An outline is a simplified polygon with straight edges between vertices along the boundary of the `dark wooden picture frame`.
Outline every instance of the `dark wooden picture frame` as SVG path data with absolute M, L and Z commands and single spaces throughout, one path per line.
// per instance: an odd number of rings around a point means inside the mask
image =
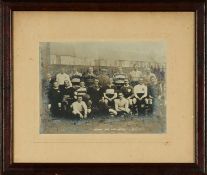
M 149 0 L 145 1 L 137 0 L 86 0 L 56 1 L 50 0 L 29 0 L 25 1 L 3 0 L 1 3 L 1 55 L 2 56 L 1 63 L 2 67 L 1 72 L 2 83 L 1 94 L 1 117 L 1 152 L 1 174 L 19 174 L 23 175 L 30 174 L 47 175 L 51 174 L 55 175 L 74 174 L 86 174 L 107 175 L 105 174 L 115 175 L 138 174 L 142 175 L 147 174 L 184 174 L 182 175 L 204 174 L 206 167 L 206 148 L 205 97 L 205 50 L 206 34 L 205 27 L 206 15 L 205 8 L 206 4 L 205 0 L 170 0 L 166 1 L 162 0 Z M 13 160 L 13 90 L 13 69 L 12 46 L 12 11 L 124 11 L 164 11 L 195 12 L 196 17 L 195 22 L 196 29 L 195 36 L 196 40 L 195 65 L 195 109 L 196 113 L 195 132 L 195 163 L 113 163 L 14 163 Z

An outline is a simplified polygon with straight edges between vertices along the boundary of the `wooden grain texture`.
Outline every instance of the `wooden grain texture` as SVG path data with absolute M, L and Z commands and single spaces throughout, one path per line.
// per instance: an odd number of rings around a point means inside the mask
M 3 42 L 2 38 L 3 34 L 2 36 L 2 22 L 0 24 L 0 39 L 1 37 L 0 42 L 0 76 L 1 74 L 0 79 L 0 93 L 2 96 L 2 74 L 3 76 L 2 71 L 2 61 L 3 55 L 2 48 L 3 50 L 2 43 Z M 0 117 L 0 139 L 1 137 L 0 142 L 0 160 L 1 164 L 0 165 L 0 169 L 2 170 L 3 155 L 2 152 L 3 154 L 2 147 L 2 120 L 3 122 L 2 117 Z M 2 100 L 0 100 L 0 116 L 4 116 L 2 114 Z M 1 21 L 2 21 L 2 6 L 0 6 L 0 13 L 1 19 L 0 17 Z M 1 172 L 0 173 L 1 175 Z
M 64 175 L 68 174 L 75 175 L 108 175 L 121 175 L 132 174 L 147 175 L 151 174 L 156 175 L 160 174 L 165 175 L 196 175 L 205 173 L 206 161 L 206 138 L 205 103 L 205 53 L 206 49 L 205 45 L 206 39 L 206 32 L 205 28 L 206 14 L 205 10 L 206 2 L 203 0 L 153 0 L 81 0 L 73 0 L 69 1 L 65 0 L 29 0 L 25 1 L 11 0 L 5 0 L 1 2 L 0 15 L 1 17 L 0 32 L 1 39 L 0 44 L 1 48 L 0 49 L 1 60 L 0 64 L 2 68 L 0 73 L 1 75 L 1 104 L 2 108 L 0 108 L 2 117 L 0 122 L 1 134 L 0 132 L 1 142 L 1 147 L 0 151 L 1 163 L 0 167 L 3 174 L 30 175 L 36 174 L 41 175 Z M 13 163 L 13 81 L 12 40 L 12 27 L 11 23 L 12 17 L 12 11 L 16 11 L 31 11 L 35 10 L 42 11 L 111 11 L 192 11 L 196 12 L 196 27 L 195 38 L 196 36 L 195 73 L 196 80 L 195 83 L 195 90 L 196 94 L 195 99 L 196 118 L 195 129 L 196 140 L 195 157 L 195 163 L 159 163 L 154 164 L 150 163 L 104 163 L 76 163 L 72 164 L 62 163 L 56 164 L 58 163 L 49 164 L 51 163 Z

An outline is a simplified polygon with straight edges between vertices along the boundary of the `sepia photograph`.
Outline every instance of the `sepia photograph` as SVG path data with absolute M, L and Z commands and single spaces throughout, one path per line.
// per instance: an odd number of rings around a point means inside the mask
M 116 41 L 98 41 L 94 42 L 86 41 L 79 41 L 75 42 L 39 42 L 40 66 L 40 134 L 93 134 L 146 133 L 166 133 L 166 81 L 166 46 L 164 41 L 132 41 L 128 42 Z

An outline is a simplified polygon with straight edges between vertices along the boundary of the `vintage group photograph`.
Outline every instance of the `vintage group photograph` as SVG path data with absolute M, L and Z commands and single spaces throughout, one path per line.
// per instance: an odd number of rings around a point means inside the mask
M 166 133 L 166 107 L 167 103 L 166 96 L 166 47 L 164 42 L 158 41 L 132 41 L 128 42 L 116 41 L 99 41 L 93 42 L 86 41 L 76 42 L 40 42 L 39 46 L 40 64 L 40 134 L 105 134 L 128 133 Z

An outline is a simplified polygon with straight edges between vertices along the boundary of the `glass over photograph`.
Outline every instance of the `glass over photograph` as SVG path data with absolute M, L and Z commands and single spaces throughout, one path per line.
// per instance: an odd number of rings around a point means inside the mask
M 65 43 L 59 42 L 41 42 L 39 46 L 40 56 L 40 134 L 94 134 L 147 133 L 166 133 L 166 60 L 165 53 L 166 49 L 165 42 L 161 41 L 136 41 L 126 42 L 100 41 L 94 42 L 83 41 L 79 42 L 69 42 Z

